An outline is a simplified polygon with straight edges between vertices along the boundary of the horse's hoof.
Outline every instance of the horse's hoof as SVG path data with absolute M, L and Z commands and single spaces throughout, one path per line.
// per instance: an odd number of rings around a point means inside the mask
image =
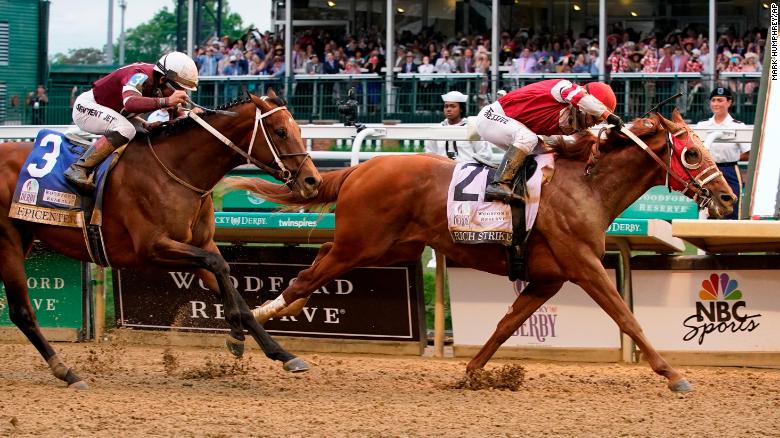
M 80 380 L 68 385 L 68 388 L 76 390 L 88 390 L 89 388 L 88 384 L 84 381 Z
M 688 380 L 684 378 L 668 385 L 671 391 L 676 392 L 689 392 L 693 391 L 693 387 L 688 381 Z
M 229 352 L 234 356 L 238 358 L 242 358 L 244 351 L 244 342 L 236 339 L 229 335 L 225 342 L 225 344 Z
M 284 363 L 283 367 L 285 371 L 287 371 L 295 373 L 308 371 L 311 367 L 305 361 L 297 357 L 296 357 Z

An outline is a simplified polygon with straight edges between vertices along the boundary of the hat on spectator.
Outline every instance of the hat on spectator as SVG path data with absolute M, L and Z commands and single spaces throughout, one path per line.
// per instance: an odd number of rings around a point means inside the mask
M 699 49 L 693 49 L 691 52 L 691 53 L 693 57 L 697 57 L 700 56 L 701 52 Z
M 719 96 L 727 98 L 728 101 L 732 100 L 732 95 L 731 90 L 727 87 L 717 87 L 712 90 L 712 91 L 710 95 L 710 99 L 714 98 Z
M 451 91 L 443 95 L 440 96 L 444 102 L 450 102 L 463 103 L 467 102 L 467 96 L 462 93 L 458 91 Z
M 759 56 L 757 53 L 753 52 L 749 52 L 744 55 L 745 60 L 747 60 L 749 58 L 753 58 L 757 60 L 758 60 Z
M 672 45 L 668 43 L 663 46 L 664 49 L 669 48 L 673 47 L 672 46 Z
M 628 58 L 639 57 L 640 59 L 644 56 L 642 52 L 640 51 L 634 51 L 628 54 Z

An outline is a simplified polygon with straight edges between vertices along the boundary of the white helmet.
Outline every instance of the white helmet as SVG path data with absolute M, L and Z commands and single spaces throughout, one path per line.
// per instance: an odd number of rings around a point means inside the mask
M 155 70 L 161 73 L 169 80 L 175 83 L 186 90 L 197 91 L 198 77 L 198 71 L 194 62 L 190 57 L 183 53 L 174 51 L 162 56 L 154 67 Z

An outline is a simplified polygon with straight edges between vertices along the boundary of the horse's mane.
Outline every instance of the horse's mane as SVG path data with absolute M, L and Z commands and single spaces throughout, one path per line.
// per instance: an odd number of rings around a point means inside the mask
M 559 145 L 555 146 L 555 150 L 561 158 L 569 159 L 577 161 L 585 161 L 589 158 L 593 145 L 599 140 L 597 136 L 587 132 L 576 139 L 575 143 L 567 145 Z M 633 144 L 633 141 L 623 134 L 616 130 L 610 129 L 606 138 L 601 140 L 599 146 L 599 151 L 605 153 L 625 146 L 629 144 Z M 655 118 L 637 118 L 630 122 L 632 132 L 640 138 L 656 134 L 660 126 L 660 122 Z
M 152 139 L 163 135 L 167 136 L 177 134 L 196 125 L 195 121 L 188 117 L 183 117 L 169 123 L 164 124 L 157 128 L 152 130 L 149 134 Z M 221 110 L 230 110 L 237 106 L 252 103 L 251 97 L 241 97 L 218 106 L 214 109 Z M 266 98 L 266 101 L 274 104 L 278 106 L 283 106 L 287 103 L 281 98 L 276 96 Z M 205 121 L 217 114 L 215 113 L 207 112 L 201 116 Z
M 656 117 L 651 118 L 636 118 L 630 122 L 630 131 L 641 139 L 656 134 L 661 126 L 660 120 Z M 609 131 L 607 138 L 600 143 L 600 151 L 605 152 L 627 145 L 633 145 L 635 142 L 619 131 L 614 129 Z

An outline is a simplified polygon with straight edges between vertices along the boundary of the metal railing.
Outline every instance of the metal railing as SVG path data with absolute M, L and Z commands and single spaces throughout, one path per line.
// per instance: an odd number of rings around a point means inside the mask
M 248 93 L 263 94 L 271 87 L 287 99 L 289 107 L 297 120 L 310 123 L 321 120 L 339 120 L 338 101 L 345 99 L 348 88 L 355 88 L 360 110 L 360 121 L 377 123 L 387 120 L 396 120 L 407 123 L 435 123 L 443 120 L 441 95 L 454 89 L 469 95 L 466 111 L 468 115 L 473 115 L 484 105 L 492 101 L 492 78 L 487 74 L 470 73 L 462 74 L 413 74 L 397 73 L 394 78 L 392 89 L 388 92 L 384 77 L 377 74 L 298 75 L 288 81 L 282 77 L 262 76 L 205 76 L 200 78 L 199 90 L 192 95 L 195 101 L 205 105 L 214 106 L 229 102 Z M 654 104 L 682 90 L 685 96 L 674 103 L 685 119 L 694 123 L 710 117 L 708 98 L 713 86 L 730 87 L 735 97 L 730 111 L 735 118 L 749 124 L 754 122 L 760 73 L 740 73 L 724 72 L 719 74 L 717 81 L 698 73 L 614 73 L 608 79 L 618 98 L 617 113 L 628 119 L 642 114 Z M 26 90 L 18 100 L 6 97 L 5 115 L 0 125 L 31 124 L 71 124 L 71 85 L 63 86 L 53 84 L 48 91 L 49 103 L 37 109 L 25 103 Z M 510 90 L 539 80 L 552 79 L 568 79 L 578 83 L 593 81 L 596 77 L 586 74 L 516 74 L 503 72 L 498 79 L 498 88 Z M 89 85 L 85 84 L 80 90 L 87 90 Z

